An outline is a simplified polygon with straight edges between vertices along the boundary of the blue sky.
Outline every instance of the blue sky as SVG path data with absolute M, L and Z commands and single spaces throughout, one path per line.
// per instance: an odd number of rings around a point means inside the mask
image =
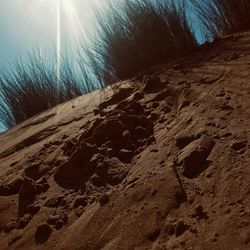
M 26 52 L 30 47 L 35 47 L 40 45 L 38 44 L 48 44 L 51 40 L 51 31 L 49 31 L 45 28 L 45 24 L 40 23 L 36 18 L 32 18 L 33 13 L 37 16 L 36 10 L 31 7 L 33 1 L 29 0 L 0 0 L 0 35 L 0 67 L 2 68 L 10 59 L 22 54 Z M 53 24 L 52 22 L 49 29 L 54 30 Z
M 0 62 L 0 69 L 5 66 L 10 59 L 24 54 L 28 52 L 32 49 L 36 49 L 40 48 L 44 50 L 50 49 L 54 47 L 56 43 L 57 20 L 56 5 L 57 0 L 0 0 Z M 82 27 L 86 27 L 90 28 L 92 18 L 89 12 L 87 1 L 77 0 L 61 0 L 61 26 L 62 40 L 64 44 L 70 47 L 84 32 L 89 32 Z

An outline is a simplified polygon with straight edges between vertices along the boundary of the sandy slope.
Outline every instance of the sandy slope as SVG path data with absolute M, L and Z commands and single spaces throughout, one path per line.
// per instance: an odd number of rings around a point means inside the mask
M 212 249 L 250 249 L 250 167 L 250 137 L 250 32 L 225 38 L 204 46 L 193 55 L 163 67 L 159 67 L 129 81 L 113 93 L 110 89 L 84 96 L 39 115 L 0 135 L 0 249 Z

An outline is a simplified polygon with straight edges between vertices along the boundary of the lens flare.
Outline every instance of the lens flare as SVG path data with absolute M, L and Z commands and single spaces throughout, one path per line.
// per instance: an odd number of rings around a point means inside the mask
M 55 22 L 55 26 L 56 28 L 55 32 L 56 60 L 56 72 L 58 92 L 59 92 L 60 82 L 61 78 L 62 44 L 62 39 L 65 44 L 70 44 L 71 50 L 75 46 L 76 49 L 82 41 L 82 37 L 87 37 L 87 36 L 82 24 L 82 20 L 80 18 L 76 9 L 74 0 L 53 0 L 55 1 L 47 0 L 38 0 L 40 8 L 46 8 L 50 14 L 48 17 L 52 19 L 52 23 Z M 85 6 L 88 4 L 86 2 Z M 63 35 L 63 40 L 62 38 Z

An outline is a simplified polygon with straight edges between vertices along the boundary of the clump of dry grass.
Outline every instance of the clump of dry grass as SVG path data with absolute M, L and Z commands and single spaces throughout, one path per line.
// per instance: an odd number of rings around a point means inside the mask
M 221 37 L 228 34 L 241 31 L 246 30 L 250 28 L 250 0 L 195 0 L 193 4 L 194 4 L 196 11 L 198 14 L 198 19 L 202 24 L 205 30 L 208 34 L 209 38 Z
M 195 36 L 190 27 L 186 13 L 185 1 L 179 1 L 143 0 L 139 1 L 133 0 L 124 0 L 118 2 L 108 1 L 106 11 L 96 13 L 98 32 L 99 36 L 95 45 L 94 54 L 93 52 L 95 74 L 102 80 L 104 85 L 108 85 L 119 80 L 128 78 L 140 71 L 153 65 L 163 63 L 176 57 L 182 56 L 187 53 L 194 50 L 198 46 Z
M 78 69 L 77 71 L 66 56 L 60 63 L 60 78 L 58 78 L 55 58 L 46 63 L 35 53 L 30 56 L 28 61 L 18 61 L 15 66 L 8 70 L 0 72 L 0 101 L 2 104 L 0 107 L 0 119 L 5 126 L 9 128 L 39 113 L 56 105 L 98 88 L 102 88 L 115 82 L 121 80 L 131 77 L 140 71 L 154 65 L 163 63 L 171 59 L 182 56 L 192 51 L 198 47 L 198 43 L 190 27 L 186 13 L 185 0 L 139 0 L 121 0 L 117 1 L 111 0 L 107 0 L 105 11 L 99 11 L 95 10 L 96 19 L 97 35 L 93 48 L 84 45 L 80 54 L 79 61 L 74 57 Z
M 75 71 L 74 66 L 66 56 L 60 61 L 60 77 L 58 77 L 57 63 L 55 58 L 46 61 L 40 57 L 38 53 L 31 53 L 26 61 L 19 59 L 15 64 L 0 72 L 0 120 L 7 129 L 35 115 L 59 104 L 70 100 L 96 88 L 92 83 L 84 84 L 84 75 L 82 75 L 82 79 Z

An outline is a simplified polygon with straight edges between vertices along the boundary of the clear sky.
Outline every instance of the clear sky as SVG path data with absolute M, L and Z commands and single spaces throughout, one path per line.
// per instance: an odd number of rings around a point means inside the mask
M 76 41 L 83 37 L 87 37 L 93 28 L 91 27 L 93 19 L 90 10 L 89 2 L 94 1 L 82 0 L 0 0 L 0 70 L 10 59 L 24 54 L 28 52 L 32 49 L 48 50 L 56 46 L 57 40 L 57 20 L 58 16 L 57 9 L 57 2 L 60 2 L 61 35 L 62 47 L 70 47 L 76 45 Z M 100 3 L 104 0 L 95 0 L 96 2 Z

